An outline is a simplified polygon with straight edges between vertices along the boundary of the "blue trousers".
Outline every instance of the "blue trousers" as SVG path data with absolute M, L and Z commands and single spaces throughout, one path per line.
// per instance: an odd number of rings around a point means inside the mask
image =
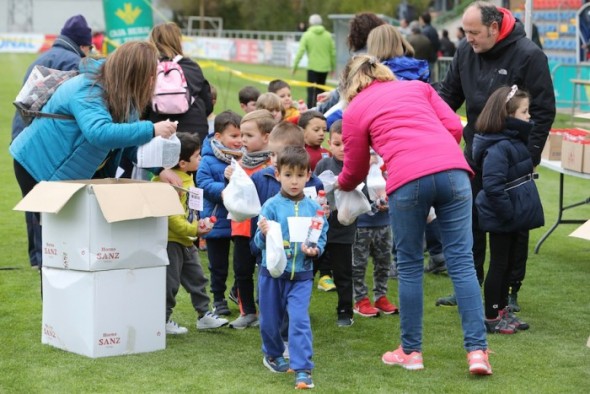
M 282 356 L 284 349 L 284 345 L 280 330 L 285 314 L 288 313 L 289 319 L 288 337 L 289 341 L 290 368 L 296 371 L 305 370 L 312 370 L 314 366 L 312 359 L 313 354 L 312 343 L 312 334 L 309 313 L 309 307 L 313 283 L 313 279 L 298 281 L 293 281 L 286 279 L 278 279 L 262 275 L 258 276 L 259 301 L 259 319 L 263 353 L 272 358 Z
M 473 240 L 471 228 L 472 200 L 470 182 L 467 172 L 460 170 L 449 170 L 422 177 L 408 183 L 395 190 L 389 197 L 389 209 L 397 252 L 397 261 L 400 308 L 401 340 L 405 352 L 422 351 L 423 297 L 423 239 L 429 207 L 434 206 L 437 214 L 448 272 L 453 283 L 463 330 L 464 346 L 467 351 L 487 349 L 482 297 L 474 266 L 472 251 Z

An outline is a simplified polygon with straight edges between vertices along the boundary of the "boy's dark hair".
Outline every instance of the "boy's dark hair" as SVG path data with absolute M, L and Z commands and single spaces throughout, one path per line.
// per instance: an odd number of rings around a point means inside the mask
M 269 141 L 277 142 L 282 144 L 285 146 L 299 146 L 303 147 L 305 146 L 303 130 L 298 126 L 290 122 L 282 121 L 275 126 L 272 130 L 269 137 Z
M 239 128 L 242 119 L 240 115 L 230 110 L 226 110 L 215 116 L 214 123 L 214 133 L 222 133 L 229 125 Z
M 332 124 L 329 131 L 330 131 L 330 135 L 335 134 L 342 134 L 342 119 L 338 119 L 333 123 Z
M 512 88 L 507 86 L 499 88 L 490 96 L 476 121 L 475 128 L 478 133 L 498 133 L 505 129 L 506 118 L 513 115 L 515 113 L 523 99 L 529 99 L 529 95 L 526 91 L 518 89 L 508 98 L 511 93 Z
M 201 142 L 198 134 L 195 134 L 187 132 L 177 132 L 176 135 L 179 140 L 181 144 L 181 148 L 179 157 L 179 161 L 181 160 L 189 162 L 191 157 L 196 151 L 200 151 L 201 147 Z M 173 168 L 179 168 L 179 164 L 178 164 Z
M 284 167 L 296 169 L 303 169 L 310 170 L 310 162 L 309 155 L 304 147 L 298 146 L 286 146 L 282 151 L 278 153 L 277 162 L 277 170 L 280 174 L 282 168 Z
M 301 114 L 298 121 L 298 126 L 302 128 L 303 129 L 305 129 L 312 119 L 317 118 L 326 121 L 326 119 L 324 115 L 320 112 L 315 110 L 309 110 L 302 113 Z
M 427 25 L 431 23 L 431 16 L 429 11 L 426 11 L 421 14 L 421 17 L 425 24 L 427 24 Z
M 289 88 L 290 90 L 290 85 L 286 82 L 282 80 L 278 79 L 274 79 L 276 80 L 271 81 L 268 86 L 268 92 L 276 93 L 280 90 L 284 88 Z
M 238 94 L 239 98 L 239 102 L 242 104 L 247 104 L 252 101 L 256 102 L 258 98 L 260 95 L 260 91 L 256 88 L 252 86 L 246 86 L 240 90 Z

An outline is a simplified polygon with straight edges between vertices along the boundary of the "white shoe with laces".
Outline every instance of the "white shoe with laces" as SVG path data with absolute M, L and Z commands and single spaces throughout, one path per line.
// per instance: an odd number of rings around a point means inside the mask
M 220 317 L 208 311 L 207 313 L 197 320 L 196 326 L 198 330 L 209 329 L 213 329 L 222 327 L 228 324 L 228 320 Z
M 185 327 L 180 326 L 175 322 L 171 320 L 170 320 L 166 323 L 165 328 L 167 336 L 168 335 L 175 335 L 186 334 L 189 330 Z

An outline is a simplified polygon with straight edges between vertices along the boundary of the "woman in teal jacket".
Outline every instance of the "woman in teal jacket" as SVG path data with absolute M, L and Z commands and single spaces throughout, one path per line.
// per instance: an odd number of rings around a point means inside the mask
M 24 196 L 40 181 L 55 180 L 89 179 L 104 167 L 115 168 L 124 148 L 145 144 L 156 136 L 169 137 L 176 131 L 176 124 L 169 121 L 158 122 L 138 121 L 138 111 L 146 107 L 151 99 L 157 69 L 158 52 L 152 44 L 137 41 L 125 43 L 102 63 L 91 60 L 81 66 L 82 73 L 61 85 L 43 108 L 43 112 L 72 116 L 73 120 L 38 117 L 14 140 L 9 149 L 14 159 L 15 173 Z

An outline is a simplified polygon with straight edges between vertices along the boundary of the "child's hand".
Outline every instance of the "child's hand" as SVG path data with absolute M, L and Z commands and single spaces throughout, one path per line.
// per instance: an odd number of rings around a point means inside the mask
M 319 249 L 316 247 L 309 248 L 303 243 L 301 244 L 301 249 L 304 254 L 310 257 L 314 257 L 319 255 Z
M 231 174 L 232 176 L 234 170 L 232 166 L 227 166 L 224 171 L 224 177 L 229 180 L 231 178 Z
M 323 102 L 329 98 L 331 92 L 327 91 L 325 92 L 319 93 L 316 97 L 317 102 L 319 103 Z
M 269 225 L 266 219 L 266 218 L 262 217 L 262 215 L 258 221 L 258 227 L 263 235 L 266 236 L 269 230 Z
M 307 104 L 306 104 L 304 100 L 298 100 L 298 110 L 301 114 L 302 113 L 308 110 Z

